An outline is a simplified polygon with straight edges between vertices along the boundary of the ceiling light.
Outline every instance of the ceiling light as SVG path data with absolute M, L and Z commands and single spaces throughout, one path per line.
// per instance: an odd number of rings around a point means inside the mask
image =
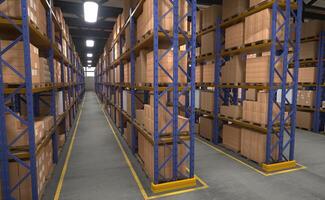
M 93 54 L 91 53 L 87 53 L 87 57 L 89 58 L 93 57 Z
M 88 67 L 91 67 L 90 63 L 89 65 L 88 63 Z
M 98 8 L 98 4 L 95 2 L 91 1 L 87 1 L 83 4 L 84 10 L 84 18 L 86 22 L 93 23 L 97 22 Z
M 92 60 L 87 60 L 87 63 L 92 63 Z
M 94 40 L 86 40 L 86 46 L 89 47 L 94 47 Z

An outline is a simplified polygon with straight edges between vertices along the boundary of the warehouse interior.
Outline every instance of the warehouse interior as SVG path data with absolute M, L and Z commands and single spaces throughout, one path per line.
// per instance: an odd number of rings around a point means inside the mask
M 235 199 L 296 200 L 325 199 L 325 156 L 325 89 L 325 0 L 14 0 L 0 0 L 0 200 L 119 199 Z

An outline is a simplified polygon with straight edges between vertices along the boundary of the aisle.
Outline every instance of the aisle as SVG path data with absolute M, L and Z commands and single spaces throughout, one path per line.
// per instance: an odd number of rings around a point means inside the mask
M 141 199 L 141 195 L 121 152 L 114 138 L 114 135 L 108 127 L 105 117 L 99 106 L 95 93 L 91 92 L 87 92 L 85 97 L 85 101 L 74 143 L 66 174 L 64 178 L 62 190 L 60 194 L 60 199 L 72 200 L 76 199 L 81 200 L 98 199 Z M 49 196 L 44 199 L 51 199 Z

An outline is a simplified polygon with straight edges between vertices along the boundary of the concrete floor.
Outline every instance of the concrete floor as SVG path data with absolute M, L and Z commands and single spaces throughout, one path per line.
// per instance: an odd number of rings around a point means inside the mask
M 199 199 L 212 200 L 234 200 L 238 199 L 243 200 L 271 200 L 285 200 L 289 199 L 302 200 L 325 200 L 325 136 L 298 130 L 296 140 L 296 160 L 308 168 L 298 171 L 266 177 L 216 151 L 205 144 L 197 141 L 195 146 L 196 156 L 195 162 L 196 174 L 208 184 L 209 188 L 205 189 L 173 196 L 161 198 L 159 199 L 195 200 Z M 94 93 L 87 92 L 84 106 L 74 145 L 60 195 L 60 199 L 79 200 L 99 199 L 126 200 L 143 199 L 140 191 L 135 181 L 111 130 L 108 126 L 107 122 L 101 110 Z M 53 199 L 67 150 L 67 145 L 66 145 L 59 163 L 55 169 L 53 179 L 48 186 L 43 199 Z M 142 171 L 138 173 L 140 180 L 145 179 Z M 139 166 L 135 166 L 136 171 L 141 171 Z M 135 159 L 130 157 L 131 162 L 134 163 Z

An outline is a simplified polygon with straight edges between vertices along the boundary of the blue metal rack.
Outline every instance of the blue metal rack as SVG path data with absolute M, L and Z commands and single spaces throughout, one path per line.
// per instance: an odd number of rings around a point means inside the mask
M 152 189 L 155 191 L 161 182 L 171 182 L 183 179 L 194 181 L 194 157 L 195 101 L 195 71 L 196 59 L 195 55 L 196 51 L 196 0 L 186 0 L 185 2 L 189 7 L 188 12 L 183 16 L 179 16 L 179 0 L 175 0 L 171 2 L 172 8 L 160 16 L 158 14 L 158 0 L 153 0 L 154 25 L 151 36 L 153 44 L 148 48 L 152 48 L 154 53 L 154 80 L 153 85 L 148 87 L 138 86 L 135 83 L 135 57 L 141 48 L 141 42 L 136 44 L 135 34 L 135 20 L 141 9 L 144 1 L 140 1 L 134 10 L 130 10 L 130 16 L 118 36 L 118 40 L 112 43 L 120 42 L 120 57 L 114 62 L 106 67 L 102 73 L 96 68 L 96 92 L 99 97 L 103 97 L 102 90 L 98 89 L 103 85 L 106 89 L 107 93 L 106 101 L 109 105 L 114 107 L 114 113 L 110 113 L 116 121 L 116 112 L 120 113 L 120 130 L 123 135 L 124 122 L 122 121 L 126 119 L 132 124 L 131 131 L 131 148 L 133 153 L 136 153 L 137 145 L 136 131 L 140 127 L 136 124 L 135 99 L 135 94 L 140 92 L 145 94 L 145 102 L 148 102 L 148 97 L 149 91 L 153 91 L 154 99 L 154 129 L 153 138 L 154 160 L 154 173 Z M 178 104 L 180 96 L 187 94 L 187 116 L 189 120 L 179 127 L 178 124 Z M 101 78 L 105 73 L 108 75 L 108 70 L 118 65 L 120 66 L 120 84 L 105 83 Z M 160 26 L 160 21 L 170 13 L 173 13 L 173 32 L 169 34 Z M 172 74 L 169 74 L 166 69 L 159 61 L 170 52 L 173 52 L 173 67 Z M 159 117 L 158 109 L 162 109 L 169 113 L 172 119 L 171 121 L 164 125 L 165 128 L 159 129 L 158 125 Z M 131 97 L 131 116 L 128 116 L 123 110 L 123 91 L 129 90 Z M 131 46 L 129 51 L 122 53 L 123 32 L 128 24 L 130 27 L 130 35 L 124 37 L 130 37 Z M 130 84 L 124 84 L 124 60 L 130 60 L 131 72 L 131 80 Z M 164 144 L 166 148 L 170 148 L 172 154 L 158 164 L 159 146 Z M 160 171 L 169 162 L 173 164 L 172 180 L 162 177 Z M 161 103 L 161 98 L 171 91 L 173 98 L 172 103 L 173 107 L 173 111 L 169 111 L 167 107 Z M 158 78 L 158 71 L 168 76 L 173 82 L 164 87 L 161 87 Z M 170 124 L 173 128 L 171 139 L 169 144 L 164 143 L 161 137 Z M 191 17 L 191 33 L 189 34 L 182 30 L 180 24 Z M 162 55 L 158 54 L 160 42 L 165 42 L 171 45 Z M 178 80 L 178 73 L 182 73 L 187 76 L 188 82 L 180 87 Z M 190 59 L 187 72 L 182 68 L 186 66 L 180 66 L 180 60 L 186 56 Z M 186 48 L 185 52 L 180 55 L 175 49 L 179 49 L 181 44 L 179 38 L 184 38 Z M 182 129 L 188 124 L 190 128 L 187 140 L 181 137 Z M 188 163 L 189 174 L 181 174 L 180 166 L 184 163 Z M 186 155 L 179 155 L 178 148 L 178 144 L 183 144 L 187 149 Z M 116 98 L 120 98 L 121 101 L 119 107 L 116 106 Z
M 39 104 L 45 101 L 41 98 L 44 96 L 50 96 L 50 113 L 54 118 L 54 127 L 52 128 L 51 137 L 53 148 L 53 163 L 57 163 L 58 159 L 58 146 L 56 130 L 56 126 L 62 119 L 57 119 L 55 96 L 58 89 L 65 90 L 65 85 L 56 85 L 54 73 L 54 58 L 56 53 L 54 49 L 54 40 L 53 42 L 54 31 L 52 27 L 52 12 L 51 8 L 52 2 L 48 3 L 47 1 L 42 2 L 46 9 L 47 21 L 47 37 L 45 39 L 29 21 L 27 0 L 20 0 L 22 18 L 18 20 L 14 20 L 0 12 L 0 16 L 3 21 L 1 27 L 0 36 L 5 39 L 8 35 L 6 31 L 10 30 L 9 38 L 13 41 L 7 46 L 2 46 L 0 41 L 0 96 L 0 143 L 1 163 L 0 161 L 2 199 L 13 199 L 13 195 L 19 188 L 22 183 L 30 178 L 31 184 L 31 198 L 35 200 L 39 199 L 37 178 L 36 151 L 38 147 L 35 141 L 34 123 L 35 119 L 34 116 L 39 115 Z M 48 60 L 51 77 L 51 87 L 41 87 L 33 88 L 32 77 L 30 47 L 30 43 L 47 51 Z M 23 74 L 20 73 L 3 58 L 3 55 L 17 44 L 22 41 L 24 49 L 24 60 L 25 70 Z M 11 141 L 8 141 L 7 135 L 5 114 L 7 113 L 11 115 L 27 127 L 24 131 Z M 12 88 L 5 87 L 2 73 L 4 68 L 8 68 L 24 80 L 19 86 Z M 9 162 L 14 161 L 22 167 L 26 169 L 27 173 L 16 183 L 12 183 L 9 174 Z M 84 92 L 83 68 L 78 68 L 74 70 L 78 75 L 78 80 L 75 86 L 79 92 L 78 98 L 79 104 Z M 29 147 L 25 149 L 17 152 L 14 145 L 26 133 L 28 136 Z M 20 101 L 26 102 L 27 114 L 26 119 L 17 114 L 20 109 Z M 62 70 L 64 60 L 62 56 L 56 54 L 56 57 L 62 57 Z M 45 43 L 49 45 L 45 47 L 41 45 Z M 77 107 L 75 102 L 72 107 Z M 15 39 L 11 38 L 15 35 Z
M 315 111 L 313 115 L 313 131 L 316 132 L 324 131 L 325 119 L 325 117 L 324 112 L 321 112 L 321 104 L 325 99 L 325 91 L 323 87 L 325 75 L 324 72 L 325 72 L 324 68 L 325 66 L 324 62 L 325 58 L 325 32 L 321 32 L 319 35 L 319 41 L 317 63 L 317 73 L 316 88 L 315 107 Z
M 284 1 L 273 0 L 257 6 L 247 11 L 232 19 L 222 23 L 220 18 L 216 20 L 216 28 L 211 29 L 210 31 L 216 30 L 215 77 L 215 81 L 211 87 L 214 87 L 214 109 L 212 117 L 214 118 L 214 132 L 212 138 L 213 144 L 219 144 L 221 140 L 220 135 L 220 128 L 224 121 L 231 121 L 236 124 L 250 129 L 263 131 L 267 134 L 266 149 L 266 159 L 263 165 L 266 168 L 274 163 L 294 163 L 295 126 L 296 122 L 296 102 L 298 83 L 298 72 L 299 62 L 300 40 L 301 19 L 302 11 L 302 0 L 297 0 L 294 4 L 289 0 Z M 270 71 L 269 82 L 267 86 L 238 85 L 238 86 L 220 84 L 221 69 L 229 56 L 236 55 L 244 55 L 248 53 L 259 52 L 260 49 L 269 50 L 271 51 Z M 272 29 L 271 42 L 250 47 L 241 47 L 240 49 L 223 51 L 224 37 L 223 37 L 225 28 L 242 21 L 248 16 L 267 8 L 272 9 Z M 219 112 L 221 104 L 226 105 L 238 103 L 238 89 L 241 89 L 242 93 L 240 101 L 245 100 L 245 92 L 247 88 L 262 89 L 269 91 L 267 113 L 268 111 L 267 127 L 263 128 L 238 120 L 233 120 L 220 117 Z M 293 101 L 292 104 L 288 104 L 287 94 L 291 89 Z M 274 67 L 281 62 L 283 66 L 283 72 L 279 71 Z M 279 107 L 279 112 L 272 116 L 273 106 Z M 280 15 L 284 19 L 282 24 L 277 24 L 277 19 Z M 281 79 L 281 83 L 277 84 L 274 83 L 275 76 Z M 277 103 L 276 96 L 280 90 L 281 101 Z M 282 28 L 285 36 L 282 40 L 279 33 Z M 293 30 L 296 33 L 294 38 L 288 38 Z M 293 56 L 289 57 L 289 49 L 293 48 Z M 295 21 L 294 27 L 290 27 L 290 20 Z M 289 69 L 290 64 L 294 65 L 292 73 Z M 272 138 L 276 137 L 277 142 L 273 145 Z M 279 125 L 275 129 L 276 121 L 280 121 Z M 286 116 L 286 107 L 289 106 L 289 111 Z M 288 78 L 292 78 L 292 83 L 287 82 Z

